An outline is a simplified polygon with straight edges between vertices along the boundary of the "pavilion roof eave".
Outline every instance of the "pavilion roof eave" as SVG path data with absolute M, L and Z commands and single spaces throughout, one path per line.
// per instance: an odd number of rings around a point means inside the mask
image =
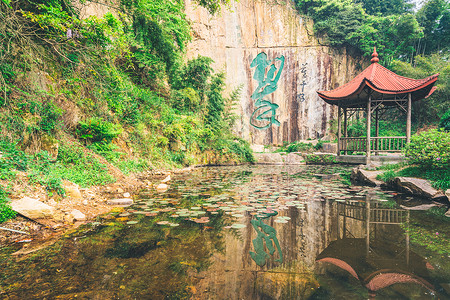
M 426 82 L 419 86 L 415 87 L 411 89 L 394 91 L 390 90 L 384 90 L 379 88 L 375 85 L 369 80 L 365 78 L 362 81 L 359 87 L 352 93 L 348 95 L 341 97 L 330 97 L 322 93 L 322 91 L 317 91 L 320 98 L 321 98 L 329 104 L 334 105 L 338 105 L 343 103 L 347 103 L 351 106 L 355 98 L 359 98 L 359 102 L 367 103 L 368 97 L 361 98 L 357 97 L 367 86 L 371 90 L 372 90 L 381 94 L 390 95 L 402 95 L 419 91 L 428 88 L 436 82 L 440 73 L 428 77 Z M 431 87 L 429 92 L 425 95 L 419 98 L 423 99 L 429 97 L 436 89 L 436 87 Z M 415 99 L 416 101 L 421 99 Z

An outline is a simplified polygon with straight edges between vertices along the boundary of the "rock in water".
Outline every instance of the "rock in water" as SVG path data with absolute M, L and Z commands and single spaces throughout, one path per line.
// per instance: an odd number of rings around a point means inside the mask
M 75 209 L 71 211 L 71 215 L 73 216 L 74 220 L 79 221 L 85 221 L 86 219 L 86 215 L 84 214 L 80 211 L 76 209 Z
M 156 188 L 157 192 L 161 192 L 160 193 L 164 192 L 168 190 L 168 186 L 169 185 L 163 183 L 159 184 Z
M 36 199 L 28 197 L 23 197 L 25 198 L 11 202 L 12 209 L 22 215 L 31 219 L 38 219 L 43 218 L 52 217 L 54 213 L 54 208 Z
M 114 199 L 108 200 L 105 202 L 109 205 L 115 205 L 124 206 L 128 206 L 133 204 L 133 200 L 129 198 L 121 198 L 119 199 Z
M 411 192 L 412 194 L 420 196 L 431 199 L 435 199 L 443 197 L 445 195 L 441 191 L 435 190 L 427 180 L 409 177 L 397 177 L 395 180 L 395 184 L 402 190 L 406 190 L 407 192 Z

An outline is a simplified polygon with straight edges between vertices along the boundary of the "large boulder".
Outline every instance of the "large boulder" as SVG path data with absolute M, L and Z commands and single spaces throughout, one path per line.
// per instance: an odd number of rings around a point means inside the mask
M 446 198 L 447 196 L 447 201 L 450 202 L 450 189 L 447 189 L 445 193 Z
M 394 181 L 395 186 L 402 191 L 426 198 L 435 200 L 436 199 L 442 198 L 445 196 L 443 192 L 437 190 L 432 187 L 429 181 L 423 179 L 407 177 L 397 177 Z
M 383 184 L 383 182 L 375 178 L 380 174 L 383 172 L 381 171 L 373 171 L 365 170 L 359 167 L 356 168 L 353 168 L 351 176 L 351 180 L 364 183 L 373 186 L 379 186 Z
M 33 219 L 39 219 L 44 218 L 53 217 L 55 210 L 52 206 L 46 204 L 36 199 L 34 199 L 29 197 L 25 197 L 21 199 L 11 202 L 11 208 L 18 213 L 28 218 Z

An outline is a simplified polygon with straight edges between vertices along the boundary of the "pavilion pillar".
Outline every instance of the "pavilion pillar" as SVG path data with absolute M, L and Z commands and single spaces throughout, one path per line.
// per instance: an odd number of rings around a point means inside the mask
M 366 111 L 367 111 L 367 122 L 366 126 L 367 126 L 366 146 L 366 164 L 370 163 L 371 147 L 370 143 L 371 137 L 371 107 L 372 97 L 373 96 L 369 95 Z
M 379 137 L 379 113 L 378 106 L 375 111 L 375 125 L 376 129 L 375 133 L 375 137 Z M 379 143 L 379 139 L 376 139 L 375 142 L 375 150 L 379 150 L 380 147 Z M 376 152 L 375 151 L 375 155 L 377 155 L 380 153 Z
M 411 93 L 408 93 L 407 113 L 406 128 L 406 142 L 407 144 L 410 143 L 411 135 L 411 116 L 412 104 Z
M 348 128 L 347 113 L 347 108 L 343 108 L 344 120 L 344 137 L 346 138 L 348 137 L 347 126 Z M 345 149 L 344 151 L 344 155 L 347 155 L 347 151 Z M 347 144 L 347 139 L 346 142 Z
M 342 109 L 340 105 L 338 103 L 338 125 L 337 140 L 338 138 L 337 145 L 337 156 L 340 156 L 341 148 L 341 113 Z

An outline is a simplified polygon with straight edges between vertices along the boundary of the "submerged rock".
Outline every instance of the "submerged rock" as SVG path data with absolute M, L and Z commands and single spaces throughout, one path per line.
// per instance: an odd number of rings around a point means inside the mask
M 394 181 L 395 186 L 403 191 L 416 195 L 427 198 L 432 199 L 436 199 L 441 198 L 445 196 L 441 191 L 434 189 L 429 181 L 423 179 L 408 177 L 397 177 Z
M 25 197 L 21 199 L 11 202 L 11 208 L 15 211 L 22 215 L 31 219 L 37 219 L 51 217 L 53 216 L 55 209 L 51 206 L 44 203 L 36 199 L 34 199 L 29 197 Z
M 110 205 L 128 206 L 133 204 L 133 200 L 129 198 L 121 198 L 119 199 L 111 199 L 106 201 L 107 204 Z

